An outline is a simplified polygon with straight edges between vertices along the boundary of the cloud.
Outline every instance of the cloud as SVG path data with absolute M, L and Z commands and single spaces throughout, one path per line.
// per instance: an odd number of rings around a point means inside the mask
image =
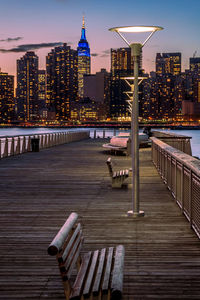
M 99 57 L 108 57 L 110 55 L 106 54 L 103 54 Z
M 14 53 L 20 52 L 24 52 L 32 50 L 37 50 L 41 48 L 49 48 L 61 45 L 64 43 L 61 42 L 55 42 L 51 43 L 47 43 L 31 44 L 26 44 L 20 45 L 14 48 L 8 49 L 0 49 L 0 52 L 4 53 L 11 52 L 16 52 Z
M 17 41 L 23 39 L 23 37 L 17 37 L 13 38 L 8 38 L 0 40 L 0 42 L 8 42 Z
M 110 56 L 110 49 L 108 49 L 103 51 L 99 54 L 97 53 L 93 53 L 90 55 L 94 57 L 98 56 L 102 57 L 106 57 Z
M 101 52 L 104 54 L 109 54 L 109 56 L 111 51 L 112 50 L 108 49 Z
M 150 48 L 159 48 L 159 45 L 153 44 L 148 46 Z
M 112 50 L 108 49 L 103 51 L 102 52 L 102 53 L 100 57 L 106 57 L 110 56 L 110 51 Z

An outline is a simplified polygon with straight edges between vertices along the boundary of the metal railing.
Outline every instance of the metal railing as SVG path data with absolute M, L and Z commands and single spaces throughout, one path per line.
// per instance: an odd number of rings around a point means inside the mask
M 162 141 L 163 141 L 167 144 L 187 154 L 192 155 L 191 145 L 190 141 L 191 137 L 173 133 L 160 131 L 152 131 L 152 135 L 157 138 L 158 138 Z
M 29 135 L 7 136 L 0 137 L 0 158 L 4 158 L 32 151 L 31 146 L 31 139 L 39 138 L 39 149 L 43 149 L 51 147 L 62 144 L 68 143 L 85 139 L 89 138 L 90 133 L 88 132 L 90 131 L 79 131 L 75 132 L 66 132 L 46 133 Z
M 152 137 L 152 160 L 164 181 L 167 186 L 171 192 L 173 196 L 183 213 L 189 221 L 191 226 L 194 230 L 200 239 L 200 160 L 186 154 L 181 151 L 170 146 L 156 138 Z
M 95 139 L 98 138 L 111 138 L 112 136 L 116 136 L 117 134 L 117 130 L 115 129 L 93 129 L 95 130 L 91 130 L 91 138 Z

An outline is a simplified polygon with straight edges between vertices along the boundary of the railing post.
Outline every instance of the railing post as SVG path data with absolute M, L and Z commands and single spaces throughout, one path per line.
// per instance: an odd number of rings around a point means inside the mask
M 26 140 L 25 136 L 23 136 L 22 141 L 22 153 L 26 152 Z
M 15 142 L 14 137 L 12 137 L 11 140 L 10 152 L 10 156 L 14 156 L 14 140 Z
M 50 136 L 50 141 L 49 139 L 50 147 L 54 146 L 53 145 L 53 133 L 51 133 Z
M 193 219 L 192 212 L 192 181 L 193 177 L 192 179 L 193 175 L 192 177 L 193 174 L 191 169 L 190 169 L 189 184 L 189 207 L 190 223 L 191 228 L 192 226 L 192 217 Z
M 163 156 L 163 149 L 160 149 L 160 173 L 162 178 L 163 176 L 163 158 L 162 160 Z
M 39 136 L 40 140 L 40 149 L 43 149 L 44 147 L 44 135 L 42 134 Z
M 3 157 L 5 157 L 3 158 L 8 157 L 8 138 L 5 138 L 4 152 Z
M 49 134 L 45 134 L 45 142 L 44 146 L 45 148 L 49 147 Z
M 169 184 L 169 188 L 172 192 L 172 157 L 170 154 L 170 179 Z
M 2 145 L 2 139 L 0 139 L 0 160 L 2 158 L 2 154 L 1 149 L 2 151 L 1 143 Z
M 16 154 L 20 154 L 20 137 L 18 137 L 17 140 L 16 150 Z
M 175 182 L 174 186 L 175 184 L 174 189 L 174 193 L 175 201 L 177 201 L 177 172 L 178 174 L 177 169 L 177 160 L 175 160 Z
M 103 131 L 103 138 L 105 138 L 105 128 Z
M 181 170 L 181 204 L 182 214 L 184 211 L 184 166 L 182 163 Z
M 168 158 L 166 150 L 165 153 L 165 184 L 167 184 L 167 180 L 168 166 L 168 159 L 167 161 Z
M 31 150 L 31 136 L 28 136 L 27 150 L 29 153 Z
M 96 130 L 94 130 L 94 139 L 96 139 Z
M 60 133 L 57 133 L 57 145 L 60 145 Z

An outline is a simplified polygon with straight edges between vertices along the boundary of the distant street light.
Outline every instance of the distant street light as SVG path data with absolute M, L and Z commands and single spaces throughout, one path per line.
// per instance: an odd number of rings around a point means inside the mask
M 134 85 L 133 102 L 131 116 L 131 144 L 132 166 L 132 210 L 128 211 L 128 216 L 138 217 L 140 216 L 144 216 L 144 211 L 140 211 L 139 194 L 139 136 L 138 138 L 139 133 L 139 129 L 138 118 L 139 114 L 138 93 L 138 84 L 139 66 L 139 62 L 142 48 L 155 32 L 164 29 L 159 26 L 127 26 L 125 27 L 115 27 L 108 30 L 112 31 L 117 32 L 120 36 L 131 49 L 131 55 L 133 56 L 134 66 Z M 143 43 L 129 43 L 126 38 L 121 33 L 143 33 L 145 32 L 150 32 L 150 34 Z

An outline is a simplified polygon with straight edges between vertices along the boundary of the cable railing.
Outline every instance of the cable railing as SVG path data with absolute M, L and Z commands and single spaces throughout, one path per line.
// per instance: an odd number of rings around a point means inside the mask
M 37 139 L 38 141 L 38 145 L 39 149 L 43 149 L 51 147 L 62 144 L 68 143 L 85 139 L 89 138 L 91 132 L 87 131 L 77 131 L 75 132 L 60 132 L 50 133 L 34 134 L 26 135 L 8 136 L 4 136 L 0 137 L 0 159 L 5 158 L 11 156 L 17 155 L 28 152 L 33 151 L 33 140 Z
M 194 230 L 200 239 L 200 160 L 197 159 L 183 152 L 168 145 L 162 141 L 152 136 L 152 160 L 161 176 L 183 213 L 189 221 L 191 226 Z

